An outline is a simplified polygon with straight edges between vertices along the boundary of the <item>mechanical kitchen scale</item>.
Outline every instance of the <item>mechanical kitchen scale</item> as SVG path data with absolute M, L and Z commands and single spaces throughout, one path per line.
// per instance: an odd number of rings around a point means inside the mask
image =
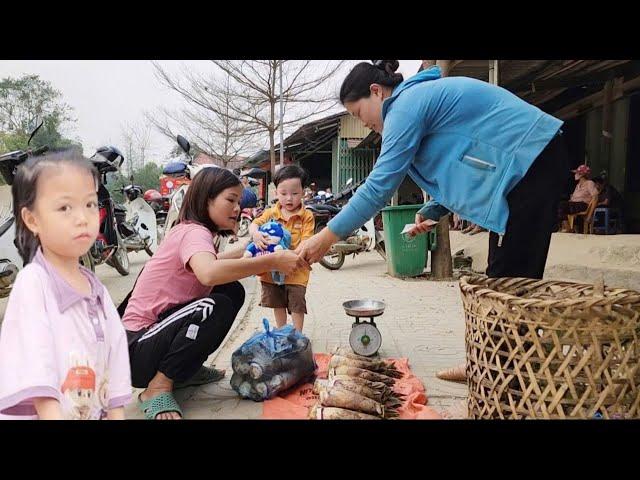
M 355 318 L 349 337 L 349 342 L 352 349 L 356 354 L 364 356 L 374 356 L 378 351 L 382 342 L 381 335 L 375 323 L 374 318 L 382 315 L 386 306 L 383 302 L 375 300 L 364 299 L 362 300 L 351 300 L 343 303 L 343 307 L 347 315 Z M 365 318 L 369 318 L 369 320 L 361 320 Z

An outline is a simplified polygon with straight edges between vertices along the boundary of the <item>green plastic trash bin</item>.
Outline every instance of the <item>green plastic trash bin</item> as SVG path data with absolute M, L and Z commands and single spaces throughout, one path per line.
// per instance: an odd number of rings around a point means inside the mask
M 412 238 L 405 234 L 400 233 L 406 224 L 415 224 L 415 215 L 423 205 L 404 205 L 387 207 L 382 210 L 386 254 L 389 274 L 395 277 L 414 277 L 422 274 L 426 265 L 427 255 L 427 247 L 431 250 L 435 249 L 435 230 L 426 234 L 418 235 Z

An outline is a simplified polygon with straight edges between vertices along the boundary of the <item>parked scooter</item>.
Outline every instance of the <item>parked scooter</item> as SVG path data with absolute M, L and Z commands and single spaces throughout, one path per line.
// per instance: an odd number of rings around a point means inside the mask
M 98 198 L 100 227 L 98 236 L 89 252 L 91 270 L 95 270 L 95 265 L 105 263 L 115 268 L 121 275 L 126 276 L 129 272 L 129 263 L 127 248 L 119 231 L 118 224 L 126 219 L 126 208 L 116 204 L 113 200 L 110 193 L 106 188 L 107 174 L 118 172 L 124 160 L 124 155 L 115 147 L 109 146 L 99 148 L 90 159 L 98 171 L 101 180 L 98 189 Z
M 166 238 L 166 237 L 173 226 L 177 223 L 180 210 L 185 195 L 188 188 L 188 184 L 183 184 L 171 195 L 170 206 L 166 218 L 162 238 Z M 191 148 L 190 143 L 183 136 L 179 135 L 177 137 L 177 142 L 185 154 L 186 159 L 183 163 L 182 171 L 189 180 L 199 171 L 192 163 L 194 159 L 190 153 Z
M 14 243 L 15 235 L 15 218 L 10 211 L 3 215 L 0 221 L 0 299 L 9 295 L 18 272 L 23 266 L 23 262 Z
M 190 184 L 183 184 L 171 195 L 170 206 L 167 213 L 164 228 L 161 237 L 166 238 L 172 228 L 177 224 L 181 207 L 188 188 Z M 177 135 L 177 142 L 181 148 L 185 152 L 186 160 L 184 170 L 186 176 L 191 180 L 202 168 L 220 168 L 219 166 L 212 164 L 193 165 L 193 157 L 191 151 L 190 143 L 182 135 Z M 220 241 L 222 237 L 216 235 L 216 249 L 220 248 Z
M 167 216 L 170 206 L 170 196 L 162 196 L 156 189 L 149 189 L 144 193 L 143 198 L 155 212 L 157 232 L 157 246 L 161 243 Z
M 254 208 L 246 208 L 241 211 L 240 217 L 240 221 L 237 234 L 238 237 L 242 237 L 248 234 L 250 225 L 255 217 L 254 214 Z
M 331 270 L 338 270 L 344 263 L 346 255 L 353 254 L 354 258 L 359 253 L 370 251 L 373 247 L 382 257 L 386 259 L 382 229 L 380 224 L 376 225 L 376 220 L 372 218 L 346 238 L 334 244 L 319 263 L 324 267 Z M 341 211 L 341 207 L 334 204 L 344 205 L 362 183 L 361 182 L 354 186 L 351 177 L 346 184 L 346 189 L 341 192 L 325 203 L 306 204 L 306 208 L 313 212 L 315 221 L 315 234 L 325 227 L 329 221 Z
M 132 184 L 121 188 L 126 200 L 125 206 L 126 210 L 126 216 L 124 220 L 118 218 L 118 228 L 119 232 L 122 237 L 127 250 L 136 252 L 144 249 L 150 257 L 158 247 L 158 237 L 157 230 L 156 213 L 150 205 L 144 200 L 141 186 Z

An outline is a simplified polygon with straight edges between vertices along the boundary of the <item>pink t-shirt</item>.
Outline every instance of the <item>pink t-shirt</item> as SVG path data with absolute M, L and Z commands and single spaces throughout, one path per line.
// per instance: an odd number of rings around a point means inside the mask
M 583 202 L 588 204 L 592 201 L 593 197 L 599 194 L 596 184 L 592 180 L 587 180 L 577 184 L 573 193 L 570 199 L 571 202 Z
M 213 234 L 204 226 L 194 223 L 180 223 L 172 229 L 151 258 L 145 265 L 132 293 L 122 320 L 126 329 L 130 331 L 137 331 L 155 324 L 158 320 L 158 315 L 168 309 L 209 295 L 213 287 L 202 285 L 189 267 L 188 262 L 194 254 L 201 252 L 209 252 L 216 256 Z
M 91 295 L 85 296 L 73 288 L 38 251 L 32 262 L 19 272 L 9 299 L 0 334 L 0 414 L 38 418 L 32 399 L 38 397 L 50 397 L 59 400 L 64 419 L 99 419 L 104 417 L 108 409 L 124 406 L 130 401 L 132 392 L 127 337 L 114 304 L 106 289 L 90 270 L 80 268 L 91 284 Z

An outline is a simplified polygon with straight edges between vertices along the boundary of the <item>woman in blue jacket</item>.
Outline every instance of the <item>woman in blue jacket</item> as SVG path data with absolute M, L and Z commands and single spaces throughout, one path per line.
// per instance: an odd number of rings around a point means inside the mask
M 568 177 L 568 160 L 560 129 L 562 122 L 500 87 L 467 77 L 441 77 L 440 67 L 431 67 L 404 81 L 402 75 L 395 72 L 400 64 L 394 60 L 380 60 L 372 64 L 365 62 L 356 65 L 342 83 L 340 101 L 350 113 L 382 136 L 381 152 L 366 181 L 337 216 L 321 231 L 298 248 L 298 253 L 310 263 L 319 261 L 334 243 L 362 225 L 384 207 L 407 175 L 433 198 L 416 214 L 416 226 L 409 234 L 424 233 L 433 227 L 434 221 L 450 211 L 490 231 L 487 275 L 491 277 L 517 277 L 542 278 L 552 233 L 557 220 L 557 205 Z

